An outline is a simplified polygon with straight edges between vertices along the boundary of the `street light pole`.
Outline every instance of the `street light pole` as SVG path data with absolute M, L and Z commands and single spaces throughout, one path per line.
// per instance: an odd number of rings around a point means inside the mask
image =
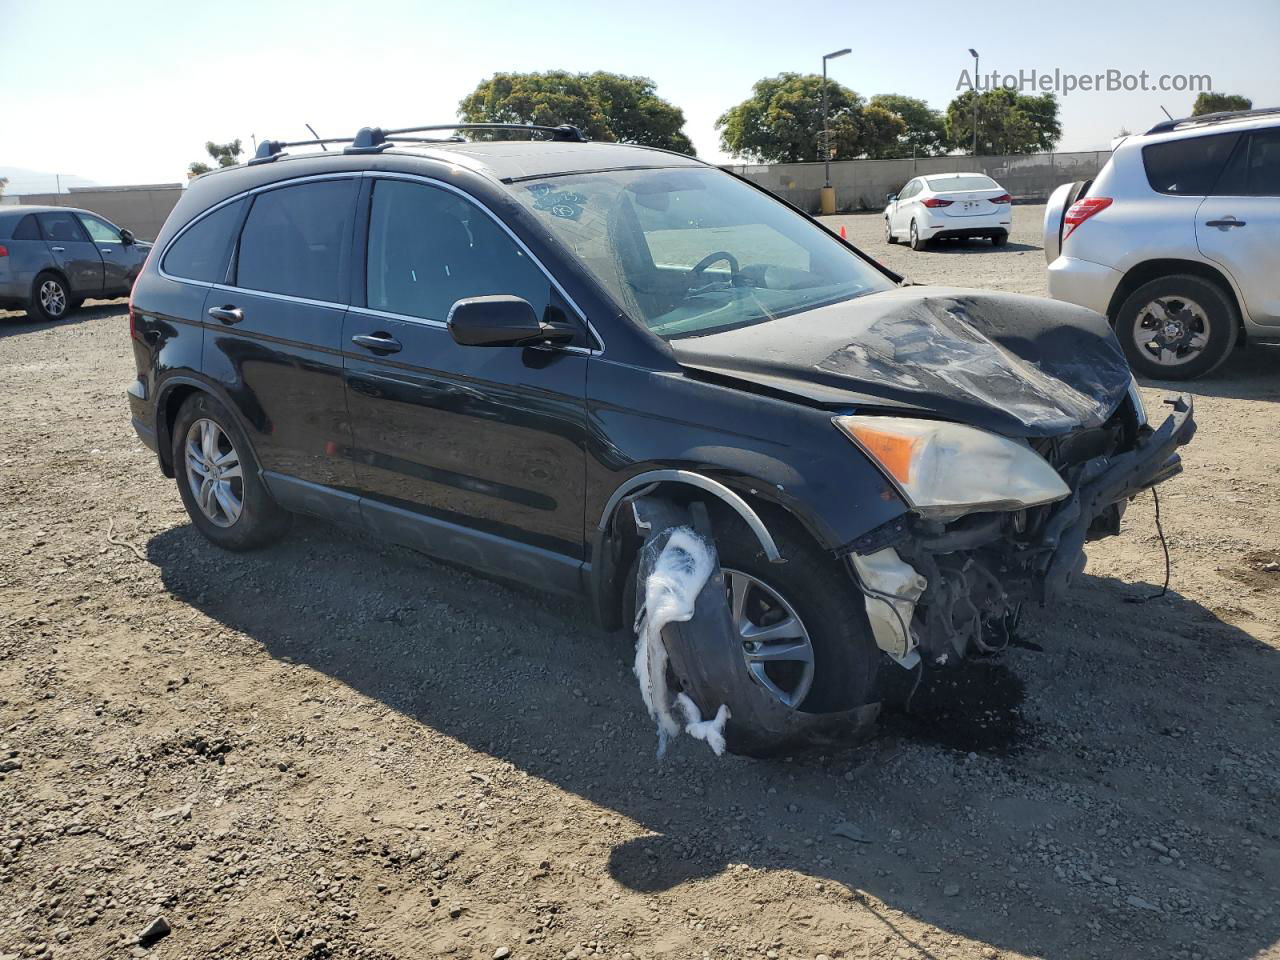
M 978 149 L 978 99 L 977 80 L 979 73 L 979 53 L 974 49 L 970 47 L 969 52 L 974 59 L 973 122 L 973 142 L 972 153 L 976 158 Z
M 830 177 L 830 168 L 831 146 L 828 118 L 827 61 L 849 54 L 852 48 L 845 48 L 822 56 L 822 130 L 821 143 L 824 161 L 824 184 L 821 194 L 820 211 L 825 214 L 835 213 L 835 199 Z

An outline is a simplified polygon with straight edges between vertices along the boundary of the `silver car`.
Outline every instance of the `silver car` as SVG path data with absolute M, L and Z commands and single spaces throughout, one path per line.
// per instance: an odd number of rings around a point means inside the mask
M 109 298 L 128 295 L 152 245 L 136 240 L 132 233 L 91 212 L 66 206 L 0 206 L 0 309 L 25 309 L 33 319 L 54 321 L 62 319 L 89 298 Z
M 1095 181 L 1063 185 L 1049 198 L 1043 232 L 1051 297 L 1093 308 L 1110 319 L 1133 369 L 1157 379 L 1189 379 L 1205 375 L 1224 361 L 1238 341 L 1280 340 L 1280 271 L 1276 265 L 1280 241 L 1280 109 L 1209 115 L 1160 123 L 1145 134 L 1122 139 Z

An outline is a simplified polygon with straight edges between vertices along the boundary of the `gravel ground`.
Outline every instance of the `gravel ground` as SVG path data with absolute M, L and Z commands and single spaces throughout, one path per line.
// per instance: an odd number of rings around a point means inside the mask
M 912 714 L 890 713 L 872 743 L 767 762 L 715 757 L 685 737 L 661 763 L 631 675 L 627 641 L 596 634 L 577 605 L 502 586 L 334 526 L 301 520 L 285 543 L 252 555 L 221 554 L 193 533 L 174 489 L 130 431 L 122 388 L 134 373 L 122 304 L 93 305 L 56 327 L 0 316 L 0 958 L 465 957 L 966 958 L 1251 958 L 1280 956 L 1280 659 L 1280 508 L 1277 504 L 1280 351 L 1243 350 L 1212 379 L 1195 384 L 1201 430 L 1161 500 L 1175 570 L 1169 596 L 1137 606 L 1164 578 L 1150 500 L 1133 504 L 1122 537 L 1091 546 L 1088 572 L 1065 605 L 1028 614 L 1020 645 L 922 689 Z M 1043 292 L 1038 208 L 1017 207 L 1015 237 L 1002 251 L 979 242 L 922 253 L 884 245 L 876 216 L 840 218 L 854 240 L 917 280 Z M 1161 384 L 1143 389 L 1154 414 Z

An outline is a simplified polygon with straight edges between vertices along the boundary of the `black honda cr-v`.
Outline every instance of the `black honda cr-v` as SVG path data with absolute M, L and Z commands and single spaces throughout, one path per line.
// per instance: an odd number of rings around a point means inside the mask
M 799 211 L 734 175 L 677 153 L 585 140 L 573 127 L 529 128 L 530 141 L 483 129 L 483 140 L 435 139 L 438 128 L 360 131 L 343 151 L 289 155 L 286 144 L 265 142 L 252 162 L 196 178 L 168 220 L 132 293 L 129 321 L 139 377 L 128 389 L 135 428 L 176 483 L 194 525 L 213 543 L 232 550 L 261 546 L 284 534 L 295 511 L 340 521 L 490 574 L 586 598 L 603 627 L 628 626 L 647 592 L 634 589 L 644 544 L 691 525 L 717 555 L 691 620 L 665 631 L 673 686 L 706 714 L 727 705 L 729 749 L 764 751 L 831 723 L 858 730 L 874 716 L 882 670 L 930 670 L 1005 644 L 1022 603 L 1050 601 L 1082 567 L 1085 539 L 1117 533 L 1126 500 L 1180 470 L 1176 450 L 1195 430 L 1187 400 L 1176 397 L 1162 425 L 1149 426 L 1122 351 L 1101 315 L 1063 303 L 1009 294 L 909 285 Z

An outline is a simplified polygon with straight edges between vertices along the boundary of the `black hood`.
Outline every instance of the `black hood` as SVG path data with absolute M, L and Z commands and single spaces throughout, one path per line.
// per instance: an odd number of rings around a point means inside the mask
M 686 368 L 751 382 L 828 406 L 923 412 L 1017 437 L 1050 436 L 1105 422 L 1124 398 L 1131 378 L 1127 362 L 1105 318 L 1091 310 L 1045 298 L 953 288 L 910 286 L 739 328 L 670 340 L 677 359 Z

